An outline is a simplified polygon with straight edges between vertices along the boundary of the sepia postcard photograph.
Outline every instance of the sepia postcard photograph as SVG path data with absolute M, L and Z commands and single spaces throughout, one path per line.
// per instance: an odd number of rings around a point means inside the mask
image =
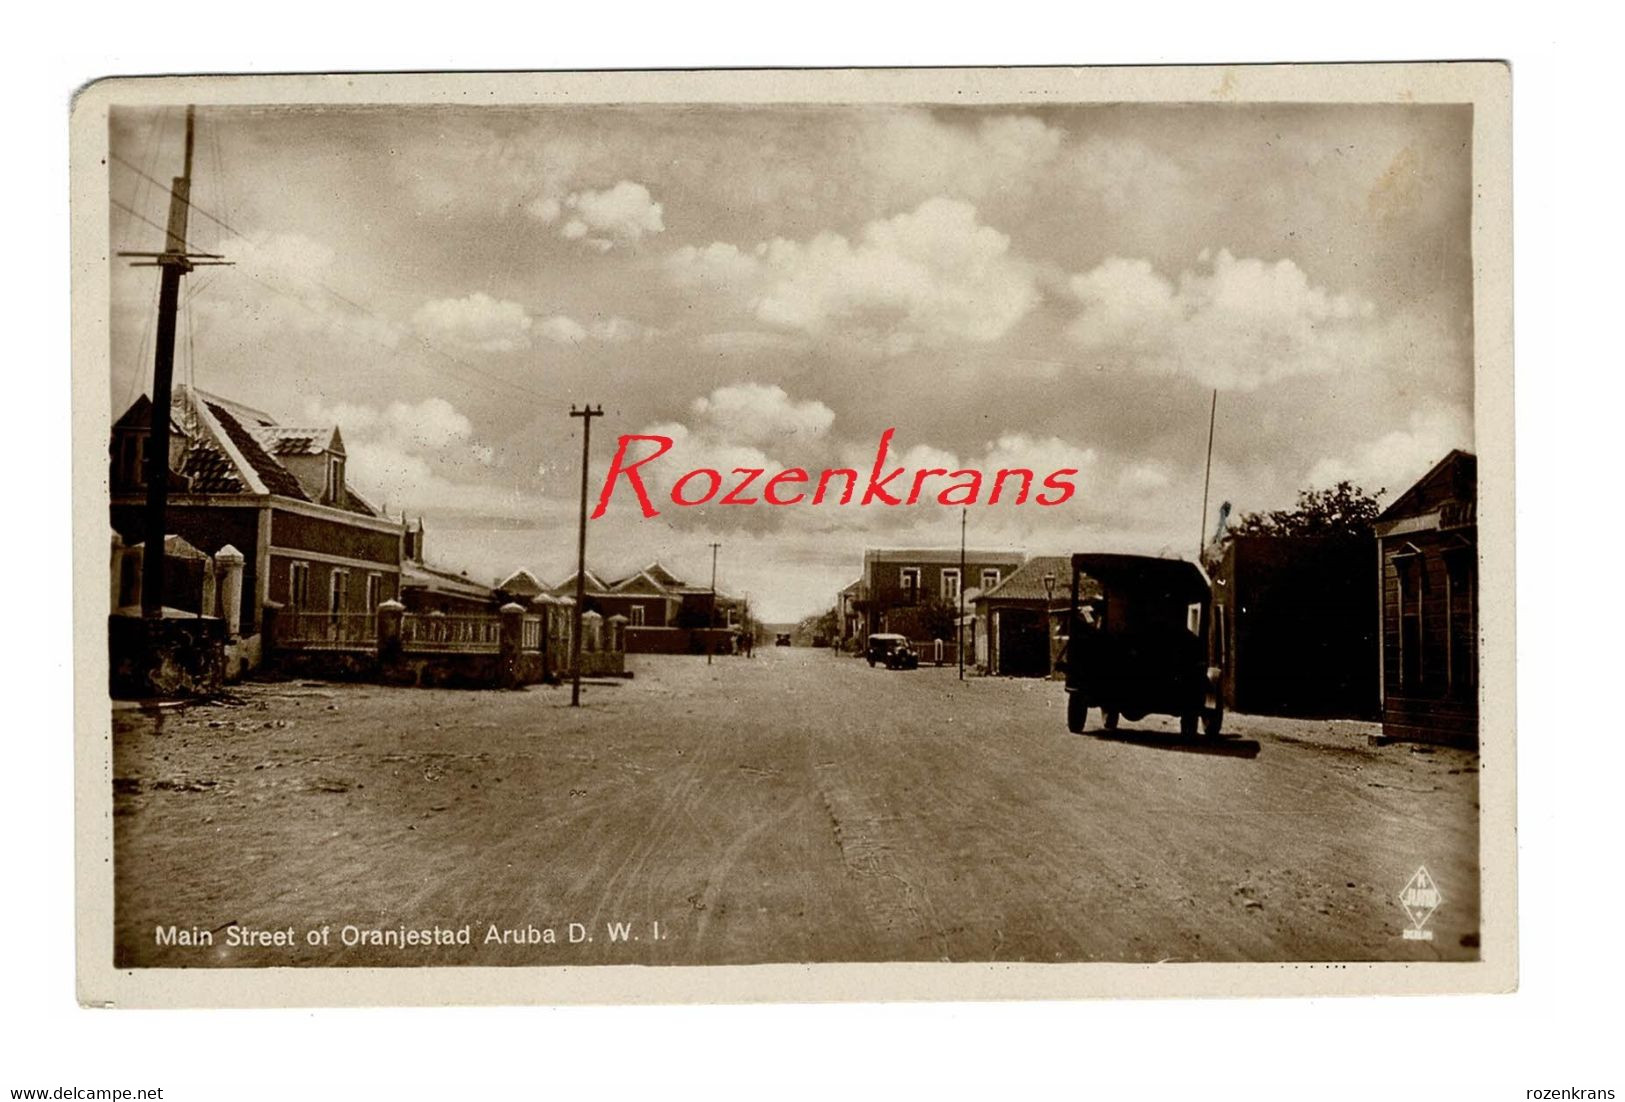
M 1517 984 L 1514 798 L 1510 79 L 1504 65 L 1462 64 L 121 78 L 83 88 L 72 118 L 78 998 L 104 1005 L 742 1001 L 1504 991 Z

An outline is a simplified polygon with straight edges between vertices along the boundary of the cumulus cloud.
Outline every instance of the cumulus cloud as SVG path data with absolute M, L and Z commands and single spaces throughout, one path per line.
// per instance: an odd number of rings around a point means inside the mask
M 1386 488 L 1385 502 L 1391 502 L 1454 448 L 1472 449 L 1474 436 L 1471 415 L 1464 409 L 1430 408 L 1413 411 L 1405 428 L 1390 431 L 1351 450 L 1348 454 L 1320 459 L 1309 471 L 1307 482 L 1312 487 L 1326 487 L 1348 479 L 1371 492 Z
M 1176 281 L 1166 278 L 1146 260 L 1109 258 L 1091 271 L 1073 277 L 1069 286 L 1082 308 L 1067 333 L 1078 346 L 1095 354 L 1120 357 L 1146 372 L 1187 376 L 1213 388 L 1249 390 L 1296 375 L 1325 374 L 1347 368 L 1375 310 L 1369 300 L 1316 287 L 1293 261 L 1238 258 L 1223 249 L 1214 257 L 1204 251 L 1198 262 L 1207 266 L 1182 272 Z
M 1040 297 L 1032 267 L 1011 253 L 1009 237 L 979 221 L 975 206 L 960 200 L 933 197 L 907 213 L 869 223 L 855 241 L 828 231 L 803 242 L 777 238 L 746 251 L 726 242 L 679 249 L 668 258 L 667 272 L 678 286 L 707 287 L 736 297 L 760 322 L 785 331 L 845 336 L 891 353 L 959 341 L 989 342 L 1002 336 L 1031 310 Z
M 362 403 L 306 401 L 303 418 L 311 424 L 336 424 L 344 436 L 347 455 L 346 479 L 376 504 L 387 504 L 392 510 L 442 508 L 523 515 L 530 501 L 528 492 L 494 485 L 491 471 L 496 459 L 495 449 L 477 439 L 471 420 L 447 400 L 431 396 L 418 402 L 397 401 L 381 406 Z
M 623 179 L 608 189 L 576 191 L 561 198 L 543 197 L 527 207 L 532 215 L 549 224 L 563 220 L 559 232 L 566 239 L 577 240 L 604 251 L 618 244 L 628 244 L 664 231 L 663 208 L 644 185 Z
M 864 159 L 883 191 L 917 199 L 924 196 L 950 196 L 978 202 L 1000 194 L 1025 193 L 1060 154 L 1066 134 L 1035 116 L 1013 114 L 982 117 L 973 125 L 944 120 L 928 111 L 889 111 L 868 119 L 858 135 Z
M 695 399 L 691 407 L 694 414 L 703 421 L 712 432 L 724 439 L 758 442 L 776 440 L 788 436 L 817 437 L 827 432 L 834 420 L 834 412 L 821 402 L 813 400 L 795 402 L 780 386 L 744 383 L 716 389 L 708 396 Z
M 584 324 L 564 315 L 552 315 L 538 324 L 537 331 L 544 337 L 557 343 L 578 345 L 591 341 L 607 343 L 617 343 L 650 336 L 652 331 L 637 323 L 618 316 L 594 319 Z
M 517 351 L 528 346 L 533 320 L 523 305 L 512 301 L 496 299 L 482 292 L 475 292 L 465 297 L 436 300 L 424 303 L 414 314 L 413 321 L 419 332 L 426 337 L 445 341 L 467 350 L 502 353 Z
M 1139 141 L 1129 138 L 1092 135 L 1070 150 L 1067 159 L 1073 181 L 1101 199 L 1109 211 L 1120 213 L 1159 208 L 1164 201 L 1187 194 L 1188 173 L 1176 163 Z
M 197 302 L 199 313 L 229 331 L 235 339 L 247 343 L 293 335 L 335 338 L 393 349 L 401 340 L 405 331 L 396 322 L 364 309 L 333 289 L 336 253 L 324 243 L 297 233 L 260 233 L 226 239 L 218 250 L 232 258 L 230 292 L 217 287 Z

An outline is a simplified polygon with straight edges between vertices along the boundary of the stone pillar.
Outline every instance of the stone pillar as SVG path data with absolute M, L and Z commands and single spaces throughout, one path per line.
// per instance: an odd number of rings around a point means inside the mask
M 214 560 L 219 581 L 220 601 L 219 614 L 224 618 L 227 638 L 235 638 L 240 635 L 245 555 L 228 543 L 215 554 Z
M 570 661 L 575 652 L 575 612 L 575 597 L 557 597 L 553 607 L 559 617 L 559 673 L 566 676 L 571 672 Z
M 521 682 L 522 648 L 524 607 L 516 602 L 509 602 L 500 607 L 499 683 L 502 688 L 518 688 Z
M 139 607 L 142 599 L 142 586 L 144 575 L 144 562 L 145 544 L 141 543 L 124 549 L 123 560 L 133 563 L 129 568 L 132 580 L 129 594 L 125 594 L 125 604 Z
M 377 643 L 380 666 L 386 672 L 401 661 L 403 652 L 402 625 L 405 606 L 398 601 L 391 599 L 382 602 L 377 609 Z
M 589 610 L 582 615 L 582 648 L 584 652 L 595 652 L 602 649 L 602 630 L 603 620 L 601 614 Z
M 109 611 L 116 612 L 120 605 L 122 573 L 122 564 L 125 550 L 122 538 L 115 530 L 111 536 L 110 559 L 110 602 Z
M 534 598 L 531 603 L 532 610 L 541 617 L 540 630 L 541 677 L 544 682 L 551 682 L 555 664 L 554 613 L 551 598 L 544 593 Z
M 617 614 L 610 617 L 607 622 L 607 632 L 606 649 L 610 651 L 622 651 L 625 647 L 625 630 L 630 621 L 625 615 Z
M 215 561 L 211 558 L 205 558 L 203 564 L 199 610 L 199 616 L 213 618 L 216 614 L 216 601 L 217 597 Z

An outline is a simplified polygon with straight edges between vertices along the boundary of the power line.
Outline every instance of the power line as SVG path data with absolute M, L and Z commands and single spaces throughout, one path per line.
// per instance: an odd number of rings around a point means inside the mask
M 154 221 L 115 198 L 110 198 L 110 202 L 115 206 L 125 211 L 141 221 L 167 235 L 168 228 Z M 194 247 L 190 241 L 183 238 L 182 242 L 188 253 L 203 253 L 201 249 Z
M 419 334 L 414 338 L 422 348 L 441 357 L 450 363 L 523 395 L 544 401 L 547 397 L 541 393 L 480 368 L 444 350 Z M 387 327 L 395 324 L 368 307 L 312 276 L 303 276 L 306 282 L 354 310 Z M 182 200 L 188 208 L 242 239 L 248 239 L 249 235 L 225 220 L 187 198 Z M 239 268 L 255 282 L 272 291 L 293 299 L 315 313 L 308 303 Z M 163 185 L 117 154 L 112 152 L 111 157 L 152 182 Z M 134 215 L 155 228 L 165 229 L 138 212 L 131 210 Z

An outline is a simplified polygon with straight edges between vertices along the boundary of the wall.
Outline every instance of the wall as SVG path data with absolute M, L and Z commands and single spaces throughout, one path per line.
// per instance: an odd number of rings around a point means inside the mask
M 1383 540 L 1382 585 L 1382 656 L 1384 679 L 1383 731 L 1387 737 L 1439 740 L 1476 740 L 1478 695 L 1476 530 L 1470 528 L 1442 532 L 1422 530 Z M 1399 552 L 1416 547 L 1423 587 L 1419 603 L 1414 588 L 1406 593 L 1406 606 L 1419 604 L 1421 615 L 1419 679 L 1401 677 Z M 1467 583 L 1464 608 L 1461 592 L 1451 593 L 1449 555 L 1463 556 Z
M 402 533 L 395 530 L 379 530 L 368 524 L 368 518 L 357 517 L 355 522 L 349 523 L 342 519 L 311 516 L 280 507 L 272 507 L 271 543 L 278 548 L 309 550 L 392 566 L 399 569 Z
M 736 632 L 724 629 L 636 628 L 628 626 L 626 630 L 625 653 L 666 654 L 705 654 L 709 644 L 716 647 L 715 653 L 732 653 L 736 638 Z
M 257 504 L 190 504 L 172 501 L 166 511 L 167 534 L 178 535 L 200 550 L 212 556 L 229 543 L 245 556 L 240 615 L 241 632 L 245 635 L 254 634 L 260 629 L 255 595 L 257 591 L 256 556 L 260 510 Z M 111 523 L 127 546 L 145 542 L 144 505 L 120 501 L 111 506 Z
M 644 609 L 645 627 L 665 627 L 674 625 L 676 601 L 664 596 L 645 594 L 623 594 L 603 595 L 588 595 L 585 611 L 597 611 L 607 619 L 615 614 L 631 618 L 632 605 L 642 605 Z
M 116 699 L 137 699 L 207 695 L 220 691 L 225 681 L 225 644 L 224 621 L 217 619 L 150 619 L 113 615 L 108 618 L 110 672 L 109 694 Z
M 1226 661 L 1222 690 L 1227 708 L 1249 714 L 1313 717 L 1372 718 L 1378 710 L 1376 627 L 1372 599 L 1376 550 L 1374 541 L 1270 537 L 1234 537 L 1214 575 L 1214 605 L 1223 609 Z
M 397 598 L 399 575 L 384 569 L 358 564 L 348 566 L 313 560 L 304 560 L 273 553 L 269 558 L 269 600 L 293 612 L 291 585 L 292 567 L 295 562 L 305 562 L 308 568 L 307 604 L 299 612 L 329 612 L 332 576 L 335 571 L 348 570 L 349 576 L 343 607 L 339 612 L 367 612 L 367 576 L 375 572 L 381 576 L 379 602 Z

